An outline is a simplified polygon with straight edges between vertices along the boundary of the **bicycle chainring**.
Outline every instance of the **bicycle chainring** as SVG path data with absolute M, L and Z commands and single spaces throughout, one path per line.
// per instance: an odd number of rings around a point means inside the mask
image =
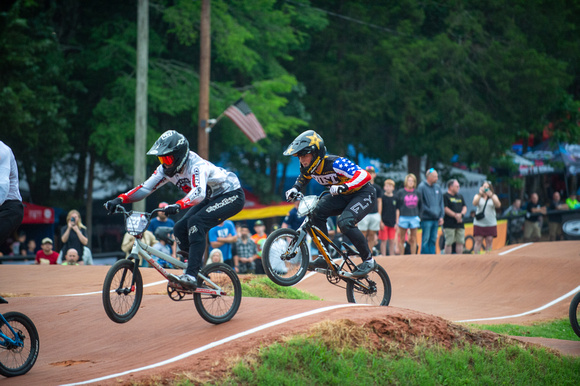
M 171 299 L 175 301 L 179 301 L 183 299 L 188 292 L 182 291 L 177 288 L 176 287 L 174 283 L 168 282 L 167 287 L 167 291 L 168 295 Z
M 335 285 L 339 283 L 341 280 L 340 276 L 338 276 L 336 272 L 333 270 L 329 268 L 326 272 L 326 277 L 327 279 L 330 283 Z

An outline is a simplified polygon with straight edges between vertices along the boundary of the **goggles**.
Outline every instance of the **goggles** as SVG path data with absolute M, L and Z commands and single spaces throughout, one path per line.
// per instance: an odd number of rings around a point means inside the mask
M 311 149 L 304 149 L 300 151 L 295 154 L 297 157 L 301 157 L 311 153 Z
M 172 155 L 168 155 L 164 156 L 158 156 L 158 158 L 159 162 L 163 165 L 171 166 L 173 164 L 174 160 L 174 156 Z

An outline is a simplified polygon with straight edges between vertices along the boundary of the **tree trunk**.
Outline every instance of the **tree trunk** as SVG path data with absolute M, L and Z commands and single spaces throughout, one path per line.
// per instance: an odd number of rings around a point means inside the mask
M 80 149 L 79 154 L 79 159 L 77 165 L 77 178 L 74 191 L 73 198 L 79 202 L 83 202 L 85 198 L 85 190 L 86 170 L 87 162 L 86 164 L 87 153 L 83 145 L 83 149 Z
M 417 178 L 417 187 L 420 182 L 421 182 L 422 178 L 421 171 L 421 157 L 412 155 L 407 155 L 408 161 L 407 160 L 407 165 L 408 173 L 413 173 Z
M 139 0 L 138 4 L 137 59 L 136 96 L 134 158 L 134 187 L 145 181 L 146 171 L 146 145 L 147 123 L 148 63 L 149 18 L 149 5 L 148 0 Z M 139 211 L 145 211 L 145 200 L 133 204 L 133 209 Z
M 90 158 L 89 161 L 89 165 L 87 193 L 87 197 L 86 206 L 87 206 L 86 213 L 86 220 L 88 243 L 87 247 L 92 248 L 92 237 L 93 202 L 93 194 L 94 186 L 93 184 L 94 178 L 95 160 L 94 149 L 89 154 Z
M 211 5 L 210 0 L 202 0 L 201 8 L 200 29 L 200 58 L 199 81 L 198 132 L 198 153 L 201 158 L 209 159 L 209 134 L 206 130 L 209 118 L 209 92 L 211 51 L 210 34 L 211 27 L 210 23 Z

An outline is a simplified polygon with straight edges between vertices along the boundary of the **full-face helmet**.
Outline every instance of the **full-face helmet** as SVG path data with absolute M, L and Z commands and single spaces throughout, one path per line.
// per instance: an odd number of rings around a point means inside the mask
M 297 137 L 293 141 L 284 152 L 283 154 L 287 156 L 301 156 L 307 154 L 312 154 L 313 158 L 310 164 L 303 168 L 305 174 L 311 174 L 318 166 L 326 154 L 326 148 L 324 144 L 324 141 L 320 135 L 313 130 L 309 130 L 302 133 Z
M 162 134 L 152 147 L 147 153 L 147 155 L 154 155 L 158 157 L 159 161 L 163 166 L 165 174 L 170 177 L 174 176 L 184 165 L 187 159 L 189 151 L 189 144 L 186 138 L 181 134 L 173 130 L 169 130 Z
M 173 229 L 174 228 L 170 227 L 161 226 L 156 229 L 154 234 L 157 239 L 163 241 L 168 244 L 172 245 L 173 243 L 172 235 L 173 231 Z

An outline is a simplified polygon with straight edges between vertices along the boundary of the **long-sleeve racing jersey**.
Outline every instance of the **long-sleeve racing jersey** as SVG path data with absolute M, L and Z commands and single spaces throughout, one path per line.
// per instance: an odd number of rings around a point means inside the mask
M 182 209 L 197 205 L 207 197 L 214 197 L 232 191 L 241 187 L 239 180 L 235 174 L 215 165 L 208 161 L 202 158 L 194 152 L 190 150 L 188 159 L 181 172 L 177 173 L 172 177 L 165 176 L 163 166 L 159 165 L 152 175 L 142 184 L 119 196 L 123 201 L 123 203 L 132 203 L 143 199 L 165 184 L 171 182 L 186 193 L 185 197 L 177 201 Z
M 334 155 L 326 155 L 322 161 L 322 165 L 317 168 L 310 175 L 306 175 L 301 169 L 301 174 L 297 179 L 293 187 L 300 190 L 309 183 L 313 177 L 320 185 L 329 186 L 340 184 L 345 184 L 348 188 L 346 195 L 357 191 L 371 180 L 370 174 L 348 159 L 347 158 Z
M 23 201 L 19 190 L 19 185 L 18 170 L 16 161 L 12 151 L 4 142 L 0 141 L 0 206 L 7 200 L 16 200 Z

